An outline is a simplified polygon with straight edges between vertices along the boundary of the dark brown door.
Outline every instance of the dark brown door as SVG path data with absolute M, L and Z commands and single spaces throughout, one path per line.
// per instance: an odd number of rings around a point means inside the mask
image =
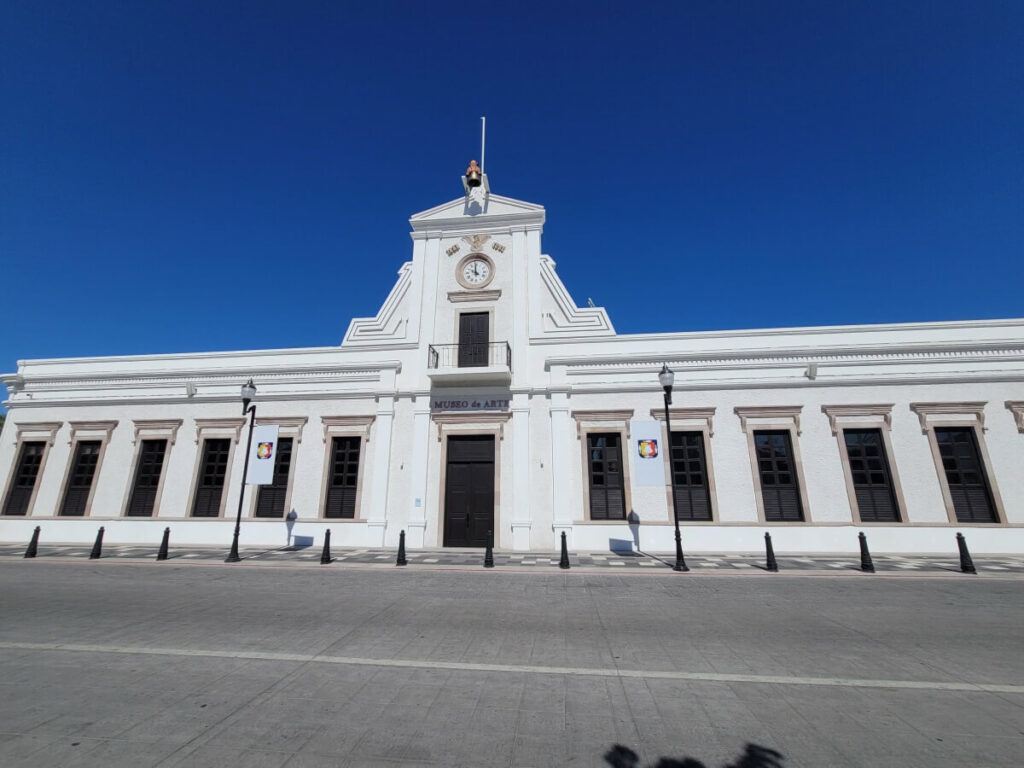
M 281 518 L 286 514 L 285 505 L 287 496 L 292 450 L 292 438 L 279 438 L 276 447 L 277 452 L 271 484 L 259 486 L 255 516 L 263 518 Z
M 4 515 L 26 515 L 32 495 L 34 491 L 45 448 L 45 442 L 24 442 L 21 448 L 14 479 L 3 511 Z
M 227 472 L 231 444 L 228 438 L 211 438 L 204 441 L 200 470 L 193 504 L 192 515 L 196 517 L 219 517 Z
M 167 440 L 144 440 L 142 443 L 131 494 L 126 515 L 131 516 L 151 516 L 154 510 L 166 451 Z
M 92 486 L 101 448 L 101 441 L 80 441 L 76 444 L 72 466 L 60 513 L 63 516 L 84 516 Z
M 849 461 L 851 475 L 861 520 L 865 522 L 900 522 L 900 517 L 881 431 L 877 429 L 846 429 L 843 434 Z
M 756 453 L 763 500 L 765 519 L 769 521 L 803 521 L 803 514 L 790 434 L 788 430 L 758 431 L 754 433 Z
M 591 519 L 625 519 L 626 515 L 624 492 L 624 480 L 622 463 L 621 436 L 617 433 L 591 433 L 587 435 L 588 445 L 589 502 Z
M 485 312 L 477 313 L 464 313 L 459 316 L 459 334 L 458 367 L 478 367 L 487 366 L 488 362 L 489 332 L 489 313 Z
M 494 435 L 473 436 L 452 436 L 448 437 L 445 491 L 445 513 L 444 546 L 485 547 L 494 525 Z
M 935 435 L 956 516 L 958 522 L 998 522 L 985 468 L 979 450 L 974 429 L 970 427 L 936 427 Z
M 325 503 L 324 516 L 328 518 L 346 518 L 351 519 L 355 517 L 361 444 L 361 438 L 357 436 L 338 436 L 332 438 L 331 459 L 329 471 L 327 494 Z
M 675 485 L 676 513 L 679 520 L 712 520 L 709 489 L 703 433 L 698 431 L 677 432 L 673 431 L 671 437 L 671 458 L 672 478 Z

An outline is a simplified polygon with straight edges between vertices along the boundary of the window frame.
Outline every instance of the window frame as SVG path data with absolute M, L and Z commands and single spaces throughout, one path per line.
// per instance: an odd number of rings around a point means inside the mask
M 631 410 L 578 410 L 570 412 L 576 424 L 576 434 L 579 444 L 579 476 L 581 488 L 582 509 L 577 513 L 582 515 L 573 522 L 598 525 L 628 525 L 633 511 L 629 448 L 631 439 L 630 422 L 635 411 Z M 588 436 L 592 433 L 619 433 L 622 450 L 624 505 L 624 519 L 595 519 L 590 516 L 590 480 L 588 446 Z
M 88 518 L 92 516 L 92 508 L 101 476 L 106 451 L 113 431 L 119 422 L 115 420 L 108 421 L 89 421 L 69 422 L 70 428 L 68 443 L 70 449 L 68 455 L 62 481 L 53 514 L 55 518 L 68 519 Z M 62 515 L 66 495 L 72 476 L 72 472 L 79 442 L 99 442 L 100 446 L 85 506 L 82 515 Z M 103 517 L 115 517 L 112 514 Z
M 173 447 L 176 441 L 178 431 L 182 423 L 182 419 L 172 419 L 168 420 L 133 420 L 133 455 L 121 509 L 121 517 L 136 519 L 152 519 L 158 517 L 163 491 Z M 160 479 L 156 491 L 156 498 L 152 513 L 149 517 L 128 515 L 128 509 L 131 499 L 136 475 L 141 457 L 142 444 L 143 440 L 166 440 L 166 445 Z
M 894 403 L 882 404 L 861 404 L 821 405 L 821 411 L 828 417 L 832 433 L 836 437 L 843 474 L 851 510 L 851 518 L 854 524 L 868 526 L 898 526 L 909 524 L 908 508 L 906 504 L 891 438 L 892 414 Z M 881 433 L 883 446 L 899 517 L 899 521 L 864 521 L 861 517 L 844 433 L 846 429 L 878 429 Z
M 3 495 L 0 499 L 0 519 L 25 519 L 33 516 L 35 504 L 42 485 L 47 461 L 55 441 L 56 435 L 63 425 L 62 420 L 53 422 L 31 422 L 16 424 L 11 422 L 8 428 L 14 428 L 16 432 L 13 459 L 9 468 Z M 24 515 L 3 515 L 16 478 L 23 442 L 44 442 L 44 449 L 34 487 Z M 10 422 L 10 413 L 7 420 Z
M 321 475 L 321 486 L 315 519 L 335 523 L 365 522 L 363 506 L 363 494 L 366 477 L 365 471 L 371 428 L 375 420 L 375 414 L 355 416 L 324 416 L 320 418 L 323 428 L 323 461 Z M 334 437 L 354 437 L 361 437 L 359 461 L 357 472 L 357 487 L 354 514 L 352 518 L 334 517 L 329 518 L 325 515 Z
M 719 524 L 719 510 L 714 468 L 712 439 L 714 435 L 714 423 L 715 407 L 707 408 L 670 408 L 669 411 L 673 432 L 701 432 L 703 436 L 707 488 L 710 499 L 711 520 L 679 520 L 680 525 L 689 525 L 698 526 Z M 664 466 L 666 509 L 666 521 L 672 525 L 674 513 L 672 491 L 671 442 L 666 427 L 664 409 L 651 409 L 650 414 L 653 419 L 659 422 L 662 443 L 667 449 L 665 454 Z
M 807 486 L 803 465 L 799 437 L 802 433 L 800 422 L 802 406 L 736 406 L 733 411 L 740 420 L 742 430 L 746 435 L 749 461 L 757 515 L 759 524 L 770 525 L 795 526 L 814 524 L 814 519 L 807 493 Z M 765 513 L 763 492 L 754 436 L 754 431 L 788 431 L 793 454 L 792 458 L 802 512 L 803 520 L 767 520 Z
M 1008 525 L 1008 520 L 995 477 L 992 463 L 984 437 L 985 427 L 984 422 L 986 401 L 972 402 L 910 403 L 910 409 L 918 415 L 922 431 L 927 438 L 947 515 L 948 524 L 958 527 L 979 527 L 988 528 Z M 974 437 L 994 507 L 995 520 L 991 522 L 958 522 L 935 433 L 935 427 L 966 428 L 974 429 Z
M 216 520 L 224 518 L 227 500 L 230 495 L 236 452 L 242 429 L 248 420 L 244 416 L 231 418 L 211 418 L 195 419 L 196 430 L 194 441 L 196 448 L 190 490 L 185 501 L 186 505 L 183 511 L 186 520 Z M 206 439 L 229 439 L 229 449 L 224 486 L 218 516 L 198 517 L 193 515 L 196 496 L 200 481 L 205 443 Z
M 274 517 L 257 517 L 256 513 L 260 486 L 251 486 L 255 489 L 250 495 L 244 517 L 253 521 L 274 523 L 286 519 L 288 512 L 292 510 L 292 502 L 295 484 L 296 471 L 299 449 L 308 417 L 302 417 L 258 417 L 254 420 L 256 425 L 279 425 L 279 438 L 290 438 L 292 442 L 291 455 L 285 500 L 285 512 L 280 518 Z

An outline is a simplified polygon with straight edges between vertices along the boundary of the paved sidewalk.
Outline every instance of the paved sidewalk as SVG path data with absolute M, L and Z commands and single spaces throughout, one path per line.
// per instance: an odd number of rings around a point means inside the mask
M 571 567 L 593 569 L 643 569 L 653 571 L 671 569 L 675 556 L 666 553 L 606 552 L 602 553 L 570 553 Z M 955 555 L 946 556 L 874 555 L 872 559 L 877 572 L 936 574 L 960 573 L 959 560 Z M 824 555 L 779 555 L 777 559 L 781 572 L 860 572 L 860 556 Z M 694 571 L 737 573 L 742 572 L 764 572 L 764 554 L 700 554 L 686 557 L 687 565 Z M 411 550 L 406 553 L 410 568 L 419 565 L 441 567 L 483 567 L 484 550 L 449 550 Z M 321 551 L 318 547 L 282 548 L 241 548 L 240 554 L 247 563 L 319 564 Z M 396 550 L 379 548 L 348 549 L 332 548 L 332 564 L 346 564 L 394 566 Z M 519 567 L 541 569 L 558 568 L 560 553 L 534 553 L 494 552 L 495 568 Z M 1024 556 L 983 556 L 973 558 L 979 573 L 1012 575 L 1024 573 Z M 178 561 L 223 562 L 227 548 L 171 546 L 170 559 Z M 130 545 L 103 545 L 103 558 L 154 560 L 157 547 Z M 92 545 L 48 545 L 41 543 L 37 557 L 88 558 Z M 22 557 L 26 549 L 23 545 L 1 544 L 0 558 Z

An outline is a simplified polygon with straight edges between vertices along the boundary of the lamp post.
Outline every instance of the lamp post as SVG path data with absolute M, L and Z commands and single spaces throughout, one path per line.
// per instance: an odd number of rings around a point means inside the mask
M 675 530 L 675 543 L 676 557 L 673 570 L 679 572 L 685 572 L 689 571 L 684 558 L 681 541 L 681 534 L 679 526 L 676 484 L 674 480 L 674 468 L 672 464 L 671 425 L 669 407 L 672 401 L 672 391 L 674 380 L 674 372 L 664 363 L 659 375 L 659 380 L 664 391 L 664 412 L 668 439 L 666 448 L 668 456 L 672 503 L 672 512 Z
M 247 413 L 250 415 L 249 430 L 244 460 L 241 486 L 239 496 L 236 522 L 231 549 L 225 561 L 229 563 L 240 562 L 238 548 L 243 501 L 252 439 L 256 408 L 255 404 L 250 404 L 255 396 L 257 390 L 251 378 L 241 387 L 241 393 L 243 409 L 243 418 Z

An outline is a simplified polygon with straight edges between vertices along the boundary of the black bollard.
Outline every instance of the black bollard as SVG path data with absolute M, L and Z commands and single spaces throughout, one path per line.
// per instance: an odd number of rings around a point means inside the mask
M 977 572 L 967 546 L 965 538 L 962 533 L 957 532 L 956 537 L 960 560 L 960 570 L 964 573 L 976 574 Z
M 168 559 L 170 528 L 166 526 L 163 534 L 161 543 L 159 547 L 156 559 L 159 561 L 164 561 Z
M 568 569 L 571 567 L 567 548 L 567 536 L 565 531 L 561 531 L 561 555 L 559 565 L 559 569 Z
M 770 572 L 778 572 L 779 569 L 773 548 L 771 537 L 769 532 L 765 532 L 766 561 L 766 570 Z
M 37 557 L 38 543 L 41 529 L 40 526 L 36 526 L 35 528 L 29 544 L 24 554 L 24 558 L 33 558 Z
M 331 534 L 330 529 L 327 529 L 325 533 L 324 544 L 320 560 L 320 564 L 330 564 L 332 561 L 330 550 L 330 542 Z
M 688 572 L 690 570 L 685 561 L 681 540 L 681 535 L 677 521 L 675 532 L 675 547 L 676 551 L 675 564 L 672 566 L 674 571 L 681 572 Z
M 104 532 L 104 527 L 101 526 L 98 531 L 97 536 L 88 559 L 97 559 L 101 558 L 102 550 L 102 543 Z
M 406 566 L 407 564 L 405 545 L 405 530 L 400 531 L 399 543 L 396 566 Z
M 485 553 L 484 564 L 484 568 L 494 568 L 493 549 L 493 535 L 492 531 L 489 531 Z
M 861 532 L 858 535 L 860 550 L 860 557 L 861 561 L 860 568 L 863 572 L 875 573 L 875 569 L 873 563 L 868 547 L 865 533 Z

